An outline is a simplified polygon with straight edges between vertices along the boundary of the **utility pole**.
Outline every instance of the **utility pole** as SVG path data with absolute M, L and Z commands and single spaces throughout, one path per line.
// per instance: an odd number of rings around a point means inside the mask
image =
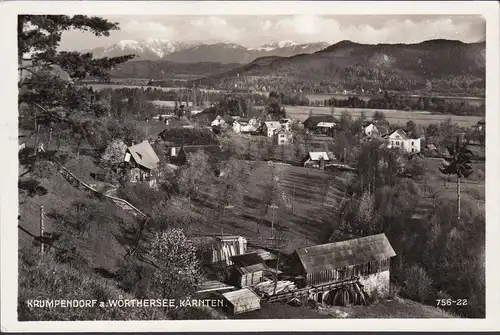
M 295 181 L 293 184 L 292 199 L 292 214 L 294 214 L 295 204 Z
M 40 206 L 40 254 L 43 255 L 44 251 L 43 239 L 44 229 L 44 211 L 43 206 Z

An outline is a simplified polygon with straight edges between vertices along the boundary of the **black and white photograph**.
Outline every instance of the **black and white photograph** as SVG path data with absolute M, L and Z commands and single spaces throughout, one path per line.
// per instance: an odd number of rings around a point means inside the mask
M 389 322 L 405 319 L 431 320 L 451 328 L 467 320 L 493 330 L 498 278 L 492 257 L 498 233 L 496 170 L 485 158 L 497 165 L 498 114 L 498 3 L 478 5 L 469 13 L 470 3 L 434 6 L 421 13 L 408 3 L 405 13 L 401 3 L 372 4 L 374 12 L 352 1 L 348 11 L 324 10 L 327 3 L 277 2 L 218 3 L 212 2 L 138 3 L 114 2 L 102 7 L 81 1 L 32 7 L 7 4 L 12 46 L 3 50 L 12 62 L 2 62 L 9 73 L 9 107 L 2 112 L 14 121 L 8 133 L 10 172 L 2 177 L 13 187 L 2 190 L 2 241 L 10 244 L 2 248 L 2 270 L 10 259 L 8 288 L 2 273 L 2 291 L 12 294 L 9 324 L 21 327 L 43 323 L 49 330 L 56 321 L 161 321 L 165 331 L 169 321 L 231 320 L 267 330 L 260 320 L 277 321 L 285 330 L 297 320 L 311 326 L 325 321 L 327 329 L 337 329 L 336 322 L 371 320 Z M 250 3 L 261 9 L 248 10 Z M 2 327 L 9 330 L 2 315 Z

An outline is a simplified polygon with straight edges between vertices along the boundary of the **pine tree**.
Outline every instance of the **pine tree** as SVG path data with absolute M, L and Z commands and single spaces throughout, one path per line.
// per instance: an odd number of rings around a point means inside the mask
M 460 203 L 461 195 L 460 182 L 462 178 L 467 178 L 472 174 L 473 170 L 471 164 L 472 151 L 468 149 L 467 144 L 463 142 L 457 137 L 455 144 L 447 147 L 449 153 L 449 157 L 446 157 L 442 165 L 439 169 L 441 173 L 448 175 L 457 175 L 457 219 L 460 220 L 460 214 L 461 208 Z
M 90 17 L 82 15 L 69 16 L 63 15 L 18 15 L 18 61 L 20 78 L 18 83 L 19 89 L 19 95 L 18 100 L 19 106 L 28 105 L 35 120 L 43 119 L 49 122 L 63 122 L 69 124 L 79 145 L 92 131 L 95 119 L 90 112 L 94 107 L 89 90 L 76 86 L 74 82 L 90 77 L 96 77 L 102 79 L 109 79 L 109 72 L 114 66 L 132 59 L 133 55 L 109 58 L 94 59 L 92 53 L 86 53 L 63 51 L 58 50 L 63 32 L 74 29 L 90 32 L 97 36 L 109 36 L 110 32 L 119 29 L 117 24 L 98 17 Z

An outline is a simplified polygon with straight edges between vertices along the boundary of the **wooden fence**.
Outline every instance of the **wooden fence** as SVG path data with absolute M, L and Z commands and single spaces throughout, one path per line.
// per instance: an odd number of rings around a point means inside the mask
M 129 209 L 133 211 L 137 214 L 143 217 L 147 217 L 147 215 L 131 204 L 127 201 L 123 199 L 102 193 L 98 191 L 94 188 L 77 177 L 70 171 L 62 165 L 58 164 L 59 168 L 59 172 L 71 183 L 71 182 L 75 183 L 76 182 L 79 186 L 83 186 L 84 188 L 97 195 L 108 199 L 115 203 L 118 206 L 124 209 Z

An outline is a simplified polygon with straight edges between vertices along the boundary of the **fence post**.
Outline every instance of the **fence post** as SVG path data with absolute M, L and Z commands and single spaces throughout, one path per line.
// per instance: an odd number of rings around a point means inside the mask
M 40 254 L 43 255 L 44 251 L 43 237 L 44 231 L 44 211 L 43 206 L 40 206 Z

